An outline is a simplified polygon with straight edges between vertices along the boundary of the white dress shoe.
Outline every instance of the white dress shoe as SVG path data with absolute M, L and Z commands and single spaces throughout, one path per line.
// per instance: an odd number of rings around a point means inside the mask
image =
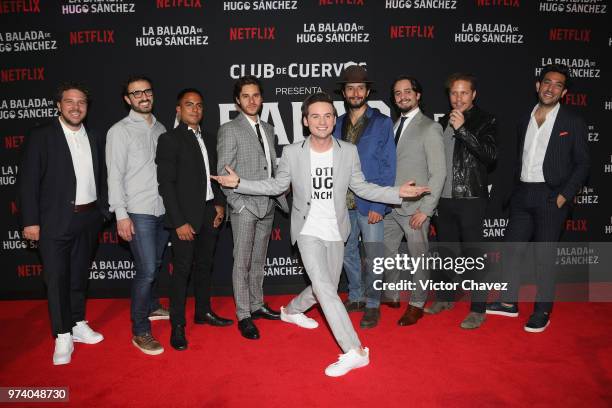
M 87 344 L 94 344 L 98 343 L 104 339 L 103 335 L 91 329 L 86 321 L 79 321 L 72 329 L 72 338 L 74 342 L 79 342 Z
M 281 311 L 280 315 L 282 321 L 295 324 L 301 327 L 309 329 L 314 329 L 318 327 L 318 323 L 313 319 L 308 317 L 302 313 L 294 314 L 289 314 L 285 312 L 285 308 L 281 306 Z
M 325 370 L 325 375 L 332 377 L 337 377 L 342 376 L 354 369 L 366 366 L 369 364 L 369 349 L 364 347 L 365 356 L 362 356 L 357 350 L 353 349 L 346 353 L 339 355 L 338 361 L 328 366 Z
M 71 355 L 74 350 L 73 341 L 70 333 L 65 333 L 61 334 L 58 334 L 55 340 L 55 348 L 53 356 L 53 365 L 61 365 L 70 363 L 71 359 Z

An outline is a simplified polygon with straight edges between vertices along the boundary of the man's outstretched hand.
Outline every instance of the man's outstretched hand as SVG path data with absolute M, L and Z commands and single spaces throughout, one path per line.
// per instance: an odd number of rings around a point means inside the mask
M 225 168 L 229 175 L 222 176 L 218 176 L 210 175 L 211 179 L 217 181 L 221 186 L 229 188 L 234 188 L 238 186 L 240 178 L 230 167 L 226 165 Z
M 422 195 L 431 191 L 429 187 L 425 186 L 416 186 L 414 181 L 410 180 L 400 186 L 399 196 L 403 198 L 418 197 Z

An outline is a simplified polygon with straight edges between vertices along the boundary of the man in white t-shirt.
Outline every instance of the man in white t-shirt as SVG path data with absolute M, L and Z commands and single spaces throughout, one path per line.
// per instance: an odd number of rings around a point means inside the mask
M 229 176 L 211 176 L 225 187 L 235 188 L 236 192 L 243 194 L 276 196 L 284 193 L 292 183 L 293 201 L 291 215 L 291 235 L 293 245 L 297 242 L 306 271 L 312 283 L 285 307 L 281 309 L 281 320 L 314 330 L 319 324 L 314 320 L 302 314 L 318 302 L 337 341 L 344 352 L 337 361 L 326 368 L 325 373 L 329 376 L 340 376 L 355 368 L 369 365 L 369 350 L 362 347 L 345 308 L 337 293 L 338 283 L 342 269 L 345 242 L 350 234 L 350 223 L 345 200 L 349 188 L 356 194 L 368 200 L 400 205 L 403 197 L 416 197 L 430 191 L 428 187 L 417 187 L 411 180 L 398 187 L 382 187 L 365 181 L 355 145 L 331 138 L 337 115 L 331 98 L 326 93 L 318 93 L 307 97 L 302 106 L 303 124 L 310 130 L 310 137 L 300 143 L 285 146 L 275 177 L 257 181 L 242 179 L 230 168 L 226 168 Z

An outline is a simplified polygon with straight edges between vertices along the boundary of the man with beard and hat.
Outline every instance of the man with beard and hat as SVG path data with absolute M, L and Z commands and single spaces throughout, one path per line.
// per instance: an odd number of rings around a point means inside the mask
M 342 72 L 340 80 L 341 90 L 348 112 L 338 118 L 333 136 L 357 146 L 362 171 L 366 181 L 383 186 L 393 186 L 395 182 L 396 160 L 395 146 L 393 136 L 393 124 L 390 118 L 367 104 L 372 84 L 365 69 L 358 65 L 351 65 Z M 377 277 L 372 270 L 372 258 L 383 256 L 384 225 L 382 221 L 385 214 L 391 210 L 386 204 L 371 201 L 358 197 L 351 190 L 347 194 L 347 206 L 350 218 L 351 232 L 346 245 L 344 259 L 344 268 L 348 279 L 349 295 L 345 305 L 348 312 L 365 311 L 360 324 L 360 328 L 373 328 L 378 324 L 381 292 L 374 289 L 374 281 Z M 359 240 L 360 235 L 365 248 L 366 263 L 365 272 L 365 280 L 362 274 Z
M 129 244 L 135 262 L 136 272 L 132 284 L 131 297 L 132 343 L 145 354 L 152 355 L 161 354 L 164 350 L 160 343 L 152 336 L 150 320 L 169 319 L 168 311 L 162 308 L 154 291 L 154 286 L 170 234 L 164 227 L 164 205 L 158 190 L 157 172 L 155 160 L 156 147 L 159 136 L 167 130 L 152 114 L 154 98 L 152 80 L 143 76 L 132 76 L 126 82 L 124 88 L 124 99 L 130 108 L 129 114 L 110 128 L 107 135 L 106 154 L 110 211 L 116 214 L 118 235 Z

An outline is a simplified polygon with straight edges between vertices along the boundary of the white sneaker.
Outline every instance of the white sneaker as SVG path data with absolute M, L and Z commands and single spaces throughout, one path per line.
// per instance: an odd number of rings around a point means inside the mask
M 98 343 L 104 339 L 103 335 L 99 333 L 92 330 L 88 325 L 87 321 L 79 321 L 72 329 L 72 338 L 74 342 L 79 342 L 87 344 L 94 344 Z
M 313 319 L 308 317 L 302 313 L 294 314 L 289 314 L 285 312 L 285 308 L 281 307 L 280 317 L 282 321 L 295 324 L 301 327 L 308 329 L 314 329 L 318 327 L 318 323 Z
M 70 333 L 65 333 L 61 334 L 58 334 L 55 340 L 55 347 L 53 357 L 53 365 L 61 365 L 70 363 L 71 359 L 71 355 L 74 350 L 73 340 Z
M 337 377 L 342 376 L 354 369 L 366 366 L 369 364 L 369 348 L 364 348 L 366 355 L 362 356 L 357 350 L 353 349 L 344 354 L 340 354 L 338 361 L 328 366 L 325 370 L 325 375 L 332 377 Z

